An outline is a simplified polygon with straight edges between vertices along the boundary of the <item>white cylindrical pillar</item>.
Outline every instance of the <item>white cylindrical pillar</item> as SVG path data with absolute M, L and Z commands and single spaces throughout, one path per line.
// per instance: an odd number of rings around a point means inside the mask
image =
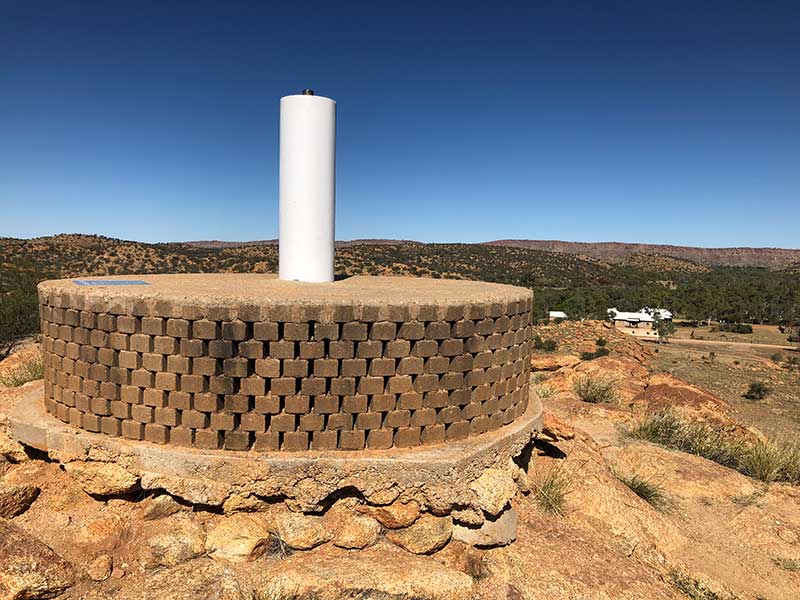
M 335 174 L 336 103 L 332 99 L 313 95 L 313 91 L 307 90 L 303 94 L 283 97 L 280 102 L 280 138 L 279 279 L 311 282 L 331 282 L 334 276 Z

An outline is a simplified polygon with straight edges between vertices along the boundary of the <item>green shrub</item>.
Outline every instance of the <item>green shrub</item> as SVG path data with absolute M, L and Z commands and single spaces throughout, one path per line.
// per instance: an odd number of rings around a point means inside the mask
M 744 323 L 721 323 L 719 326 L 719 331 L 724 332 L 736 333 L 743 334 L 753 334 L 753 329 L 752 325 Z
M 603 337 L 599 337 L 596 341 L 596 346 L 599 348 L 605 347 L 607 345 L 608 341 Z
M 38 303 L 35 288 L 29 289 L 15 289 L 0 295 L 0 359 L 4 358 L 12 352 L 21 339 L 34 333 L 38 330 Z
M 780 353 L 775 353 L 771 355 L 771 360 L 776 363 L 780 363 L 783 359 L 783 355 Z
M 749 386 L 748 390 L 744 393 L 744 398 L 751 400 L 761 400 L 765 398 L 771 392 L 771 388 L 763 382 L 752 382 Z
M 557 348 L 557 342 L 552 339 L 544 340 L 538 335 L 534 337 L 534 348 L 546 352 L 554 352 Z
M 573 391 L 582 401 L 590 403 L 610 403 L 615 402 L 617 398 L 616 387 L 616 382 L 611 378 L 586 375 L 575 381 L 573 385 Z

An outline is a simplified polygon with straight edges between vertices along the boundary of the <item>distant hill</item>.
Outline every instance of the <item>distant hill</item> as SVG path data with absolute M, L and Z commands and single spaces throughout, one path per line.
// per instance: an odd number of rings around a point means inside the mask
M 765 267 L 776 269 L 783 269 L 800 261 L 800 249 L 764 248 L 735 247 L 731 248 L 710 248 L 634 243 L 608 242 L 570 242 L 554 240 L 522 240 L 497 240 L 484 243 L 488 245 L 523 248 L 588 256 L 609 261 L 622 262 L 629 256 L 640 254 L 667 256 L 703 265 L 718 266 Z

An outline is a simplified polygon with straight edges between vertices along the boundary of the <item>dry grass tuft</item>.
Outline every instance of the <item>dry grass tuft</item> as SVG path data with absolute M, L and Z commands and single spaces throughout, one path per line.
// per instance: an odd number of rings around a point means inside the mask
M 32 381 L 43 378 L 44 372 L 43 360 L 41 355 L 36 355 L 8 373 L 0 375 L 0 385 L 8 387 L 18 387 Z
M 623 476 L 615 473 L 615 476 L 638 496 L 647 502 L 657 510 L 662 510 L 667 508 L 669 504 L 666 494 L 662 485 L 654 482 L 637 474 L 630 476 Z
M 585 402 L 592 403 L 612 403 L 617 400 L 616 383 L 612 378 L 598 376 L 585 375 L 574 382 L 573 389 L 578 398 Z
M 566 497 L 572 484 L 572 479 L 562 465 L 558 465 L 541 474 L 537 474 L 536 478 L 533 482 L 533 487 L 534 497 L 541 510 L 547 513 L 563 516 L 564 512 L 564 506 Z

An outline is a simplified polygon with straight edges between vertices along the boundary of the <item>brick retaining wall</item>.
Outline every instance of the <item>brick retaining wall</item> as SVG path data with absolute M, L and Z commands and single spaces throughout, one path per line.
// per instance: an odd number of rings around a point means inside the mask
M 108 290 L 98 297 L 96 289 L 75 289 L 66 281 L 40 284 L 40 305 L 45 373 L 45 406 L 50 413 L 78 428 L 131 439 L 209 449 L 277 451 L 386 449 L 440 443 L 494 430 L 522 415 L 527 407 L 530 363 L 532 293 L 526 289 L 504 286 L 503 301 L 464 301 L 391 307 L 376 297 L 376 307 L 324 306 L 280 307 L 273 296 L 269 310 L 254 310 L 252 305 L 231 308 L 227 299 L 204 308 L 190 302 L 120 302 Z

